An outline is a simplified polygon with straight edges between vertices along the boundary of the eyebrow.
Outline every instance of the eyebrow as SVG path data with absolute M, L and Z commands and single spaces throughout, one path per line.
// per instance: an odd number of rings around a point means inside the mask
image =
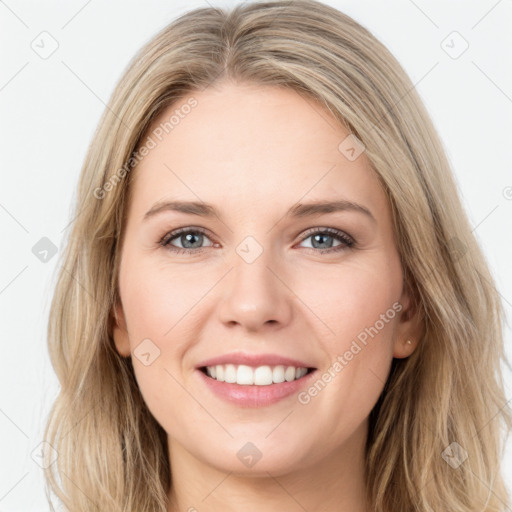
M 284 217 L 299 218 L 331 213 L 341 211 L 352 211 L 362 213 L 369 217 L 373 222 L 377 221 L 370 210 L 364 206 L 344 199 L 333 201 L 324 201 L 308 203 L 299 203 L 289 208 Z M 143 220 L 146 220 L 162 212 L 171 211 L 205 217 L 216 217 L 221 218 L 220 214 L 213 205 L 204 202 L 184 201 L 165 201 L 154 204 L 151 208 L 144 216 Z

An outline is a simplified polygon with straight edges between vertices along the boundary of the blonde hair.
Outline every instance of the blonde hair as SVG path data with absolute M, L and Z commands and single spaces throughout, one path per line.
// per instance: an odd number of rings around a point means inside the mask
M 119 254 L 137 151 L 155 118 L 177 100 L 227 79 L 240 83 L 286 87 L 320 103 L 365 146 L 366 154 L 386 193 L 392 209 L 394 231 L 404 273 L 404 283 L 412 293 L 425 330 L 415 351 L 408 359 L 394 359 L 386 387 L 371 414 L 367 448 L 367 493 L 375 512 L 416 511 L 498 512 L 510 504 L 499 466 L 503 450 L 502 427 L 512 428 L 512 415 L 506 406 L 500 362 L 506 362 L 502 337 L 502 305 L 485 260 L 469 225 L 441 142 L 413 84 L 392 54 L 365 28 L 338 10 L 313 0 L 282 1 L 242 4 L 227 12 L 218 8 L 199 8 L 186 13 L 159 32 L 131 61 L 114 91 L 90 145 L 80 176 L 75 218 L 66 245 L 51 308 L 48 331 L 49 353 L 61 387 L 46 424 L 45 439 L 57 450 L 58 458 L 45 472 L 48 487 L 71 512 L 90 510 L 165 512 L 171 478 L 165 432 L 148 411 L 135 380 L 131 359 L 118 355 L 111 334 L 112 311 L 118 299 Z M 455 469 L 445 459 L 464 450 L 469 457 Z

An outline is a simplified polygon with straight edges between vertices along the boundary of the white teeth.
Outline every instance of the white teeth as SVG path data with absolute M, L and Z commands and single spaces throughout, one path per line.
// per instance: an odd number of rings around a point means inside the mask
M 225 382 L 230 383 L 235 383 L 237 379 L 237 373 L 235 365 L 231 364 L 227 364 L 225 367 L 224 378 Z
M 254 385 L 263 386 L 280 383 L 293 381 L 302 377 L 307 374 L 307 368 L 301 367 L 298 368 L 291 366 L 286 367 L 282 365 L 271 367 L 266 365 L 254 368 L 246 365 L 240 365 L 226 364 L 206 367 L 206 371 L 207 375 L 220 382 L 235 383 L 241 385 Z
M 273 382 L 273 372 L 270 366 L 262 366 L 258 367 L 254 370 L 250 370 L 254 372 L 254 384 L 262 386 L 267 385 L 271 385 Z
M 287 367 L 285 373 L 285 380 L 289 382 L 294 380 L 295 378 L 295 368 L 293 367 Z
M 285 381 L 285 367 L 280 365 L 275 367 L 274 366 L 272 379 L 274 383 L 281 383 Z
M 250 367 L 243 365 L 239 365 L 237 371 L 236 378 L 236 382 L 240 384 L 246 385 L 250 385 L 254 384 L 254 377 L 255 379 L 254 373 Z
M 298 379 L 299 379 L 308 373 L 308 369 L 306 368 L 297 368 L 295 371 L 295 378 Z

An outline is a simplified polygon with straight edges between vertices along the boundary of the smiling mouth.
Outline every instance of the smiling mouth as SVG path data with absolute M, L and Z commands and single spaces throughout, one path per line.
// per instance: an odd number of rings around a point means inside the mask
M 316 368 L 311 368 L 288 366 L 281 365 L 271 366 L 266 365 L 257 367 L 253 367 L 245 365 L 226 364 L 206 367 L 201 367 L 198 369 L 208 377 L 219 382 L 224 382 L 230 384 L 236 384 L 244 386 L 263 386 L 276 385 L 301 379 L 316 370 Z

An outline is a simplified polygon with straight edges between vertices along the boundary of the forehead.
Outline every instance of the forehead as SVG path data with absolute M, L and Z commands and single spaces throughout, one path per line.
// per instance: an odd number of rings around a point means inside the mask
M 154 146 L 136 167 L 133 195 L 134 201 L 147 206 L 149 202 L 171 197 L 175 199 L 202 200 L 223 204 L 232 203 L 237 207 L 260 204 L 288 206 L 302 199 L 335 199 L 346 197 L 371 204 L 383 200 L 383 193 L 364 153 L 354 160 L 349 160 L 343 150 L 343 144 L 349 134 L 321 104 L 292 90 L 275 87 L 227 83 L 217 87 L 209 87 L 205 91 L 191 93 L 161 113 L 145 136 L 153 138 Z

